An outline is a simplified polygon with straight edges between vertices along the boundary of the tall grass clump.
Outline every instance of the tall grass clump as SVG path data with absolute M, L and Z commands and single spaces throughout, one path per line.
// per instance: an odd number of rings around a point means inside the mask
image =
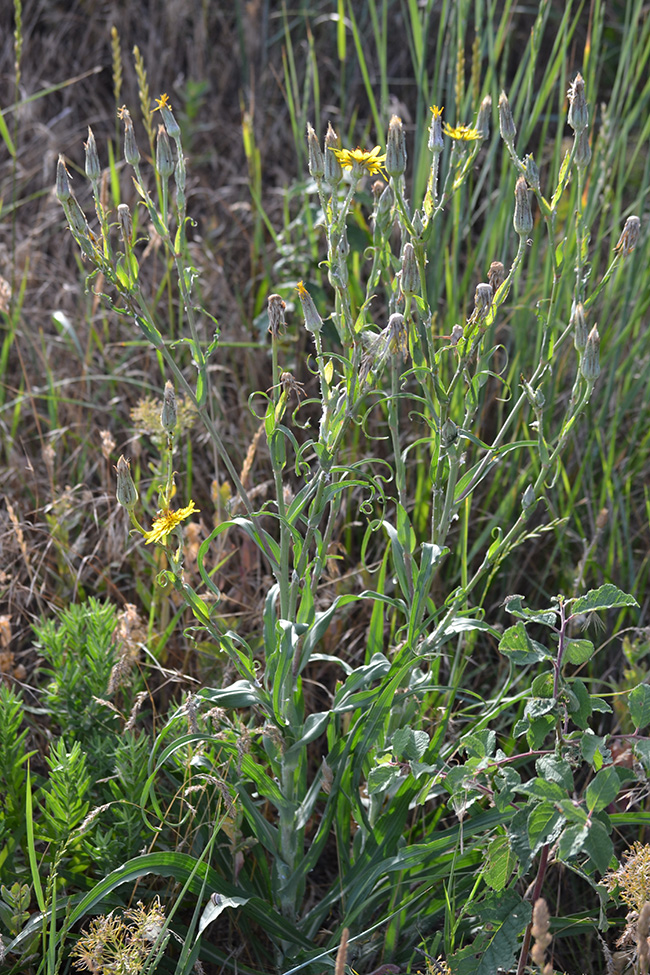
M 599 675 L 598 621 L 612 629 L 634 618 L 639 602 L 609 577 L 587 586 L 589 550 L 561 593 L 547 593 L 544 576 L 495 605 L 517 562 L 539 557 L 541 536 L 560 540 L 573 511 L 568 500 L 580 443 L 608 384 L 602 347 L 613 340 L 608 319 L 633 277 L 645 232 L 639 216 L 623 208 L 615 229 L 600 224 L 593 193 L 616 136 L 613 112 L 594 141 L 589 63 L 562 87 L 557 141 L 549 163 L 530 149 L 536 125 L 547 125 L 531 91 L 536 35 L 526 52 L 528 99 L 491 91 L 495 71 L 465 92 L 459 56 L 453 115 L 432 97 L 412 168 L 410 139 L 400 117 L 373 110 L 380 144 L 366 150 L 307 122 L 303 151 L 308 170 L 304 276 L 274 280 L 266 299 L 266 388 L 246 390 L 256 431 L 245 454 L 230 445 L 220 407 L 221 326 L 203 306 L 188 236 L 192 227 L 182 129 L 165 93 L 149 117 L 150 167 L 127 107 L 120 108 L 124 157 L 139 203 L 107 203 L 100 146 L 89 128 L 84 166 L 93 205 L 82 207 L 61 155 L 55 190 L 88 277 L 114 316 L 134 329 L 157 362 L 161 378 L 149 469 L 121 455 L 116 465 L 116 497 L 151 569 L 150 632 L 183 627 L 189 647 L 209 659 L 213 680 L 171 706 L 148 739 L 125 736 L 144 697 L 138 677 L 123 683 L 112 608 L 94 603 L 36 627 L 54 736 L 47 765 L 33 782 L 21 724 L 22 702 L 13 692 L 0 697 L 7 731 L 0 752 L 7 800 L 2 810 L 17 868 L 7 865 L 2 910 L 10 962 L 54 974 L 68 954 L 75 969 L 188 972 L 209 965 L 253 972 L 371 971 L 385 964 L 410 970 L 425 952 L 427 970 L 474 974 L 567 968 L 580 956 L 580 940 L 604 926 L 610 891 L 629 904 L 629 870 L 616 869 L 614 838 L 639 826 L 637 782 L 650 770 L 650 692 L 639 665 L 644 650 L 628 645 L 628 684 L 621 689 Z M 257 561 L 264 588 L 242 618 L 233 612 L 223 566 L 239 551 L 242 567 Z M 152 236 L 164 256 L 175 327 L 160 316 L 141 266 Z M 214 481 L 191 486 L 188 409 L 213 460 Z M 647 957 L 647 916 L 639 894 L 627 940 Z M 102 777 L 93 779 L 88 743 L 101 736 Z M 112 814 L 109 844 L 97 824 Z M 28 920 L 30 883 L 39 909 Z M 568 874 L 579 896 L 557 885 Z M 156 648 L 164 675 L 164 638 Z

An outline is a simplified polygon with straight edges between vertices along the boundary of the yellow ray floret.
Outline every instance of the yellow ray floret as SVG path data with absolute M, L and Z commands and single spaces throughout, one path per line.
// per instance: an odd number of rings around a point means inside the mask
M 383 169 L 386 157 L 386 153 L 382 154 L 380 146 L 376 146 L 370 151 L 357 148 L 352 150 L 346 149 L 337 149 L 330 146 L 330 151 L 334 153 L 339 163 L 343 169 L 353 169 L 355 165 L 359 168 L 364 168 L 368 174 L 373 175 L 377 174 L 384 175 Z
M 479 140 L 481 136 L 480 132 L 476 129 L 469 126 L 461 124 L 453 127 L 443 123 L 443 132 L 449 137 L 458 141 L 472 141 Z
M 159 98 L 155 99 L 155 105 L 153 111 L 160 110 L 164 108 L 171 109 L 171 104 L 167 93 L 163 93 Z
M 194 500 L 185 507 L 174 511 L 170 509 L 163 509 L 158 515 L 154 521 L 151 530 L 144 533 L 146 544 L 163 541 L 182 521 L 198 510 L 195 506 Z

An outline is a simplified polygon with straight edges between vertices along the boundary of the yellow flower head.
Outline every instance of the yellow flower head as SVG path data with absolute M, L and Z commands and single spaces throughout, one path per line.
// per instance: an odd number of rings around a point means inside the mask
M 384 165 L 386 158 L 386 154 L 381 154 L 381 148 L 377 146 L 370 151 L 357 148 L 352 150 L 329 147 L 331 152 L 333 152 L 342 168 L 353 170 L 356 166 L 357 173 L 364 168 L 369 175 L 379 174 L 384 176 Z
M 152 529 L 144 534 L 146 544 L 163 541 L 182 521 L 198 510 L 195 505 L 192 499 L 186 507 L 173 511 L 168 508 L 162 510 L 153 522 Z
M 481 139 L 481 134 L 478 130 L 467 125 L 463 125 L 461 124 L 453 127 L 443 123 L 443 132 L 449 137 L 457 141 L 461 141 L 465 142 L 469 141 L 473 141 Z
M 433 105 L 430 110 L 435 120 L 436 119 L 440 119 L 444 110 L 444 106 L 440 107 Z
M 160 110 L 164 108 L 171 110 L 171 104 L 168 95 L 164 92 L 160 97 L 155 100 L 155 106 L 153 111 Z

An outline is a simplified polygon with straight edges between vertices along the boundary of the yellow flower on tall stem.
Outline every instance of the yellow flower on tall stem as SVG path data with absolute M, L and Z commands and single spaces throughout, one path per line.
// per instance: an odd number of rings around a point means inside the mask
M 176 510 L 166 508 L 159 512 L 153 523 L 151 530 L 144 532 L 145 544 L 156 542 L 163 542 L 170 533 L 184 520 L 192 514 L 199 511 L 195 506 L 194 500 L 190 502 L 186 507 Z
M 457 141 L 475 141 L 481 139 L 481 134 L 478 130 L 467 125 L 461 124 L 453 127 L 443 122 L 443 132 L 449 137 Z

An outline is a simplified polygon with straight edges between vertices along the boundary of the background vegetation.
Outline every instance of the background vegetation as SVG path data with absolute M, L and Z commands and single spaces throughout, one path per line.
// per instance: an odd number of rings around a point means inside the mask
M 380 2 L 146 4 L 44 3 L 0 10 L 3 157 L 0 163 L 0 427 L 2 438 L 0 693 L 0 924 L 7 971 L 98 970 L 111 943 L 127 970 L 320 971 L 333 964 L 344 931 L 350 930 L 348 961 L 359 974 L 385 964 L 416 970 L 442 954 L 456 971 L 516 969 L 530 916 L 525 888 L 539 886 L 551 906 L 555 969 L 576 972 L 606 969 L 597 928 L 612 948 L 624 914 L 600 880 L 632 843 L 645 841 L 647 586 L 649 538 L 648 455 L 647 234 L 650 24 L 642 3 L 552 5 Z M 266 538 L 281 538 L 273 500 L 285 485 L 298 497 L 323 458 L 308 446 L 322 417 L 323 379 L 295 287 L 302 280 L 324 320 L 323 343 L 344 380 L 353 356 L 327 319 L 341 299 L 323 264 L 334 236 L 308 164 L 307 122 L 323 137 L 329 120 L 347 148 L 385 146 L 391 114 L 403 119 L 407 151 L 405 198 L 423 200 L 432 159 L 426 144 L 433 103 L 449 124 L 474 123 L 484 95 L 493 98 L 489 139 L 442 155 L 443 169 L 471 159 L 426 245 L 428 308 L 440 337 L 473 317 L 476 287 L 495 260 L 510 268 L 518 248 L 512 224 L 516 167 L 497 129 L 500 91 L 510 94 L 519 157 L 534 153 L 547 199 L 563 181 L 562 160 L 573 144 L 565 93 L 580 70 L 589 103 L 591 161 L 580 179 L 575 169 L 548 227 L 537 202 L 534 229 L 490 335 L 490 354 L 463 459 L 470 471 L 507 422 L 511 442 L 538 442 L 535 410 L 507 419 L 525 378 L 544 367 L 544 427 L 563 448 L 551 470 L 529 447 L 504 457 L 458 506 L 442 540 L 451 549 L 440 569 L 423 563 L 432 515 L 430 444 L 443 424 L 405 363 L 398 397 L 390 374 L 375 381 L 386 402 L 347 430 L 338 460 L 357 476 L 344 502 L 331 493 L 331 531 L 315 524 L 308 494 L 296 523 L 315 546 L 314 601 L 296 603 L 283 632 Z M 176 553 L 142 543 L 115 497 L 115 463 L 127 454 L 147 527 L 155 517 L 167 459 L 159 415 L 171 354 L 189 387 L 216 328 L 220 343 L 206 365 L 210 417 L 259 518 L 255 533 L 234 530 L 236 486 L 209 428 L 180 388 L 173 460 L 180 506 L 192 497 L 200 511 L 183 533 L 184 579 L 197 591 L 208 577 L 220 594 L 206 632 L 176 590 L 160 584 Z M 107 211 L 128 203 L 140 237 L 138 279 L 165 353 L 120 308 L 107 266 L 92 278 L 54 192 L 57 156 L 64 154 L 75 194 L 90 220 L 95 205 L 83 166 L 90 124 L 106 176 L 97 192 Z M 188 313 L 174 260 L 154 216 L 161 206 L 161 180 L 151 171 L 159 116 L 149 110 L 168 92 L 187 161 L 187 238 L 182 265 L 197 270 L 193 300 L 205 310 L 198 346 L 186 342 Z M 372 312 L 364 313 L 378 205 L 367 179 L 360 184 L 347 221 L 350 304 L 376 338 L 397 306 L 407 224 L 397 214 L 383 234 L 391 249 Z M 568 422 L 580 377 L 571 335 L 561 344 L 576 293 L 600 332 L 600 375 L 576 422 Z M 255 685 L 257 673 L 269 694 L 281 660 L 294 659 L 294 636 L 310 649 L 291 685 L 291 738 Z M 281 460 L 278 369 L 291 371 L 307 400 L 290 425 L 304 466 Z M 490 546 L 519 519 L 523 492 L 541 476 L 523 543 L 500 557 L 469 597 Z M 142 206 L 123 156 L 120 105 L 130 108 L 152 205 Z M 423 654 L 421 646 L 458 590 L 467 626 Z M 544 620 L 522 608 L 559 612 L 551 597 L 577 598 L 589 589 L 602 594 L 552 619 L 559 633 L 544 638 Z M 276 343 L 270 337 L 267 298 L 276 291 L 287 304 L 288 331 Z M 610 267 L 623 224 L 632 213 L 641 217 L 641 240 Z M 526 710 L 526 699 L 559 700 L 554 678 L 565 683 L 563 712 Z M 416 613 L 403 552 L 429 586 Z M 302 832 L 289 880 L 282 874 L 297 821 Z M 593 656 L 578 629 L 598 612 L 604 629 L 590 628 Z M 558 657 L 563 638 L 576 642 L 569 664 Z M 86 956 L 69 954 L 83 929 Z M 387 480 L 368 475 L 371 459 Z

